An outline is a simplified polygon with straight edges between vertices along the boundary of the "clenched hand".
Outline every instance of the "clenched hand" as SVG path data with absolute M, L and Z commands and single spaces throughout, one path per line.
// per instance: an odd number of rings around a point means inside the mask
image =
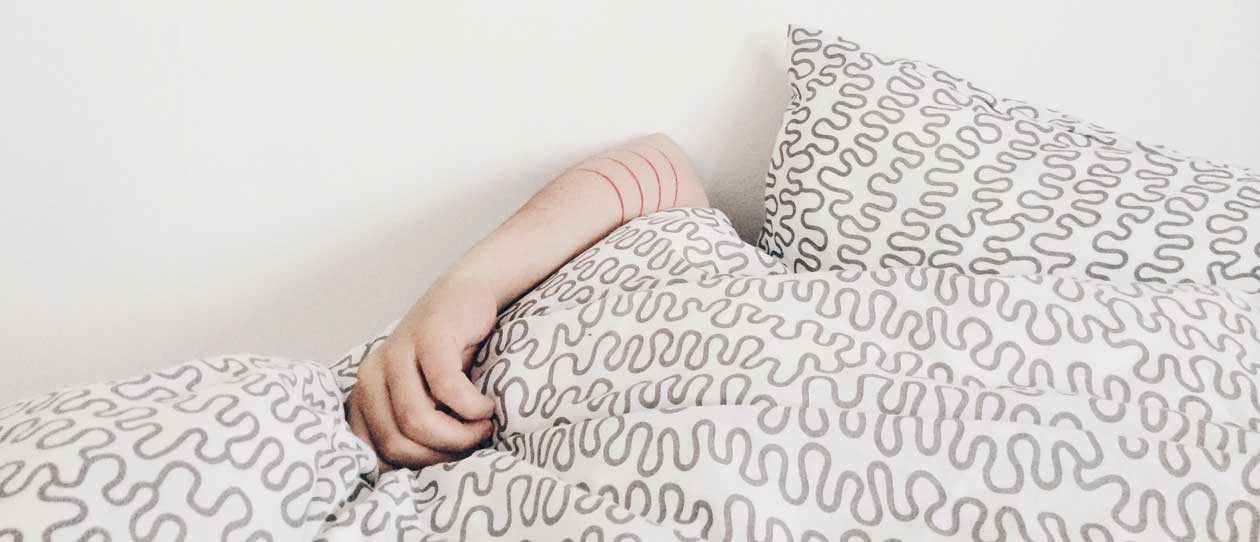
M 358 383 L 349 396 L 349 422 L 354 433 L 374 448 L 386 467 L 420 467 L 458 459 L 488 437 L 492 429 L 493 400 L 479 392 L 469 379 L 467 371 L 481 343 L 492 329 L 497 312 L 496 299 L 482 288 L 449 280 L 439 280 L 416 303 L 382 345 L 372 350 L 358 370 Z
M 490 235 L 476 244 L 416 303 L 387 340 L 361 363 L 358 383 L 349 398 L 349 420 L 354 433 L 372 445 L 386 466 L 420 467 L 459 458 L 490 435 L 495 401 L 479 393 L 466 374 L 473 356 L 493 326 L 499 306 L 510 303 L 591 244 L 626 221 L 657 210 L 675 207 L 706 207 L 709 203 L 693 166 L 677 144 L 664 134 L 651 134 L 605 150 L 573 166 L 557 177 Z

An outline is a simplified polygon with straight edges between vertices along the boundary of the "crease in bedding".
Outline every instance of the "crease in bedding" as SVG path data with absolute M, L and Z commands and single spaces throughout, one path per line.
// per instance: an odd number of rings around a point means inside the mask
M 330 367 L 247 355 L 200 360 L 135 379 L 60 390 L 0 408 L 0 540 L 220 538 L 230 540 L 759 540 L 1260 540 L 1260 296 L 1222 285 L 1117 282 L 1050 275 L 973 275 L 925 267 L 796 273 L 739 239 L 725 216 L 712 209 L 675 209 L 632 220 L 570 262 L 504 312 L 473 367 L 474 382 L 497 399 L 496 430 L 488 447 L 462 460 L 421 469 L 377 473 L 372 451 L 350 433 L 341 411 L 358 363 L 380 339 L 368 341 Z

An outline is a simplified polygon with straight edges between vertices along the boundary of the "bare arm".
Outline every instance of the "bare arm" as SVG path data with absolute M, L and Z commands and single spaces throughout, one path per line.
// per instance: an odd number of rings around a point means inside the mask
M 705 207 L 709 203 L 688 159 L 670 138 L 657 134 L 626 142 L 579 162 L 554 179 L 495 231 L 475 245 L 432 285 L 410 310 L 384 344 L 372 352 L 359 369 L 359 383 L 351 395 L 349 409 L 352 430 L 372 446 L 387 464 L 414 467 L 455 459 L 489 436 L 494 400 L 481 394 L 465 374 L 479 345 L 489 333 L 500 310 L 587 247 L 629 219 L 672 207 Z
M 493 233 L 478 243 L 443 275 L 454 280 L 475 280 L 494 290 L 500 309 L 539 282 L 581 251 L 626 221 L 658 210 L 676 207 L 708 207 L 708 201 L 688 159 L 672 140 L 660 133 L 630 141 L 597 154 L 574 165 L 548 184 Z

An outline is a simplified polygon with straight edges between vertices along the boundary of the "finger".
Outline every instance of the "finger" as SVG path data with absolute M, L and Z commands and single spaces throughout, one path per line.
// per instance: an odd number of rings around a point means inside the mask
M 431 344 L 419 353 L 423 375 L 434 400 L 448 407 L 465 420 L 486 420 L 494 413 L 494 401 L 480 392 L 464 372 L 465 357 L 475 354 L 476 347 L 464 352 L 448 343 Z
M 391 359 L 385 366 L 386 382 L 394 417 L 403 435 L 411 440 L 439 451 L 458 452 L 474 447 L 489 437 L 493 422 L 487 419 L 465 422 L 439 410 L 431 397 L 422 377 L 421 370 L 409 348 L 405 353 L 406 358 Z
M 351 428 L 351 431 L 371 449 L 377 460 L 377 470 L 382 473 L 394 469 L 394 467 L 388 463 L 376 453 L 371 444 L 372 440 L 364 419 L 359 402 L 355 393 L 352 392 L 347 401 L 348 406 L 347 419 Z
M 458 457 L 436 451 L 407 439 L 399 430 L 394 420 L 383 377 L 374 371 L 367 376 L 361 375 L 359 384 L 363 393 L 360 399 L 365 421 L 375 449 L 384 460 L 394 465 L 405 466 L 421 466 L 453 460 Z
M 358 405 L 358 394 L 352 390 L 347 399 L 347 420 L 351 429 L 352 433 L 365 443 L 371 443 L 371 438 L 364 421 Z

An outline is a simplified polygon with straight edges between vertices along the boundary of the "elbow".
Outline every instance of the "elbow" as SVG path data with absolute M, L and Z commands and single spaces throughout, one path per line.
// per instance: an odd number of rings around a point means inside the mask
M 674 185 L 674 193 L 669 200 L 669 205 L 662 208 L 689 207 L 709 207 L 710 204 L 702 182 L 690 158 L 677 143 L 677 142 L 665 133 L 657 132 L 640 138 L 638 141 L 658 150 L 664 162 L 661 169 L 669 168 L 668 174 Z

